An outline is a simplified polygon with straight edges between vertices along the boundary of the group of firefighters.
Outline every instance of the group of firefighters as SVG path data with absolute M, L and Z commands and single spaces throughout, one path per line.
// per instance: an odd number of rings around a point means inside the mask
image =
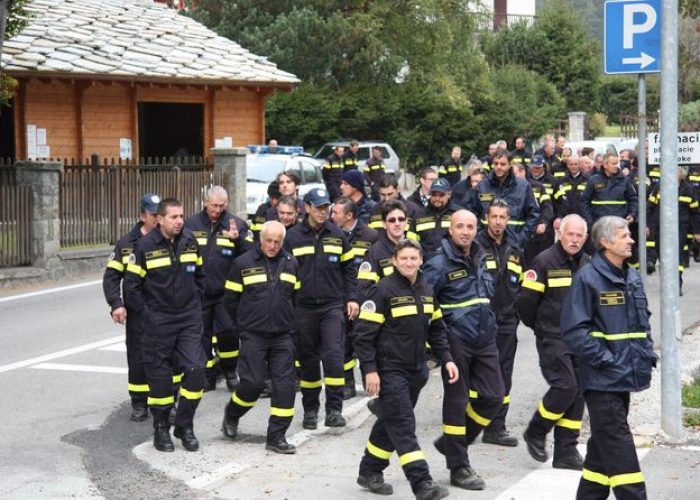
M 598 172 L 587 160 L 547 137 L 543 149 L 529 156 L 520 137 L 513 152 L 494 144 L 485 158 L 463 167 L 458 147 L 439 169 L 425 168 L 418 173 L 419 187 L 407 200 L 400 193 L 395 175 L 387 174 L 379 153 L 361 173 L 352 142 L 348 153 L 338 148 L 323 164 L 325 189 L 313 188 L 300 199 L 295 172 L 282 171 L 268 188 L 269 201 L 261 205 L 249 224 L 228 211 L 228 192 L 216 185 L 206 192 L 203 211 L 186 219 L 181 202 L 147 193 L 141 200 L 140 222 L 117 243 L 102 280 L 114 322 L 126 324 L 129 388 L 134 422 L 153 416 L 155 449 L 174 451 L 169 427 L 189 452 L 200 449 L 192 421 L 204 391 L 215 389 L 220 376 L 232 394 L 225 408 L 221 432 L 229 439 L 236 439 L 241 418 L 264 395 L 271 397 L 266 448 L 279 454 L 296 452 L 285 436 L 294 415 L 295 391 L 301 390 L 304 429 L 317 429 L 323 387 L 325 427 L 344 427 L 343 401 L 356 396 L 355 369 L 358 359 L 362 382 L 376 416 L 359 469 L 359 485 L 384 496 L 394 491 L 382 475 L 395 451 L 417 499 L 444 498 L 449 490 L 433 481 L 415 433 L 414 405 L 432 367 L 441 367 L 443 382 L 442 434 L 434 443 L 450 471 L 450 485 L 469 490 L 485 489 L 485 483 L 471 466 L 467 450 L 483 430 L 482 442 L 515 447 L 519 441 L 506 428 L 519 321 L 534 330 L 542 374 L 550 387 L 536 408 L 523 436 L 530 456 L 541 462 L 548 461 L 546 435 L 554 430 L 553 467 L 583 471 L 577 498 L 606 498 L 612 486 L 618 499 L 645 498 L 645 487 L 627 421 L 630 392 L 647 388 L 656 357 L 652 345 L 646 298 L 636 266 L 633 237 L 637 211 L 634 151 L 604 155 Z M 687 266 L 690 241 L 700 241 L 698 189 L 700 175 L 679 170 L 680 252 Z M 658 244 L 658 190 L 654 183 L 649 188 L 648 242 Z M 585 461 L 576 450 L 585 405 L 591 419 L 591 436 Z

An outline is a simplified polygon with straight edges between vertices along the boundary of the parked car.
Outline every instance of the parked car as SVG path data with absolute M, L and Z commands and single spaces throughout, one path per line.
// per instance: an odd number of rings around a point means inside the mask
M 611 152 L 617 154 L 618 152 L 618 148 L 614 142 L 593 140 L 589 140 L 585 141 L 570 141 L 565 144 L 565 147 L 571 148 L 573 156 L 579 156 L 580 149 L 587 147 L 593 148 L 596 154 L 605 154 Z
M 247 155 L 246 209 L 248 215 L 252 217 L 260 204 L 268 200 L 267 191 L 269 183 L 275 179 L 277 174 L 286 170 L 292 170 L 297 174 L 300 180 L 299 190 L 299 196 L 302 196 L 312 188 L 324 188 L 321 171 L 322 163 L 310 156 L 302 153 L 294 152 L 290 154 L 268 154 L 266 148 L 262 148 L 258 152 Z M 277 151 L 289 151 L 280 146 Z
M 367 159 L 371 157 L 373 147 L 380 147 L 387 172 L 391 172 L 398 173 L 400 166 L 400 161 L 398 155 L 388 143 L 379 141 L 359 141 L 358 157 L 360 171 L 365 168 Z M 338 140 L 324 144 L 316 153 L 313 157 L 322 162 L 333 153 L 335 147 L 340 146 L 349 147 L 350 140 Z

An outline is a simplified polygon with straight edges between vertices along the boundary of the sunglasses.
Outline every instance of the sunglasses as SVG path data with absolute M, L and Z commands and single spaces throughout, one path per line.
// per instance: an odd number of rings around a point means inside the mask
M 386 222 L 391 224 L 393 223 L 400 222 L 402 223 L 406 221 L 406 217 L 392 217 L 386 219 Z

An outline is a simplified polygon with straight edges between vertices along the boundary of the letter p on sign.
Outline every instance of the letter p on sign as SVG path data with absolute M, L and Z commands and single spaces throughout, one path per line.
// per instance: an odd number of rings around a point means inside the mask
M 643 3 L 631 3 L 623 5 L 623 49 L 634 49 L 634 44 L 633 39 L 635 34 L 643 34 L 652 30 L 656 24 L 657 18 L 656 12 L 651 5 Z M 643 22 L 639 23 L 635 23 L 635 17 L 638 19 L 643 17 Z

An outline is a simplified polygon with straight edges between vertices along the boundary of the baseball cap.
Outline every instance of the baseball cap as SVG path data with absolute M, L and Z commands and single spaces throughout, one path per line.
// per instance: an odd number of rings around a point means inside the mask
M 158 205 L 161 200 L 159 196 L 153 193 L 147 193 L 142 196 L 140 203 L 140 207 L 141 211 L 153 214 L 156 214 L 158 210 Z
M 535 155 L 532 159 L 530 166 L 530 167 L 535 166 L 544 166 L 544 157 L 540 155 Z
M 430 192 L 434 192 L 447 193 L 451 191 L 450 183 L 446 179 L 442 178 L 437 178 L 432 184 L 430 188 Z
M 315 207 L 326 205 L 330 205 L 330 200 L 327 191 L 323 189 L 319 188 L 314 188 L 305 194 L 303 200 L 307 204 L 309 204 Z

